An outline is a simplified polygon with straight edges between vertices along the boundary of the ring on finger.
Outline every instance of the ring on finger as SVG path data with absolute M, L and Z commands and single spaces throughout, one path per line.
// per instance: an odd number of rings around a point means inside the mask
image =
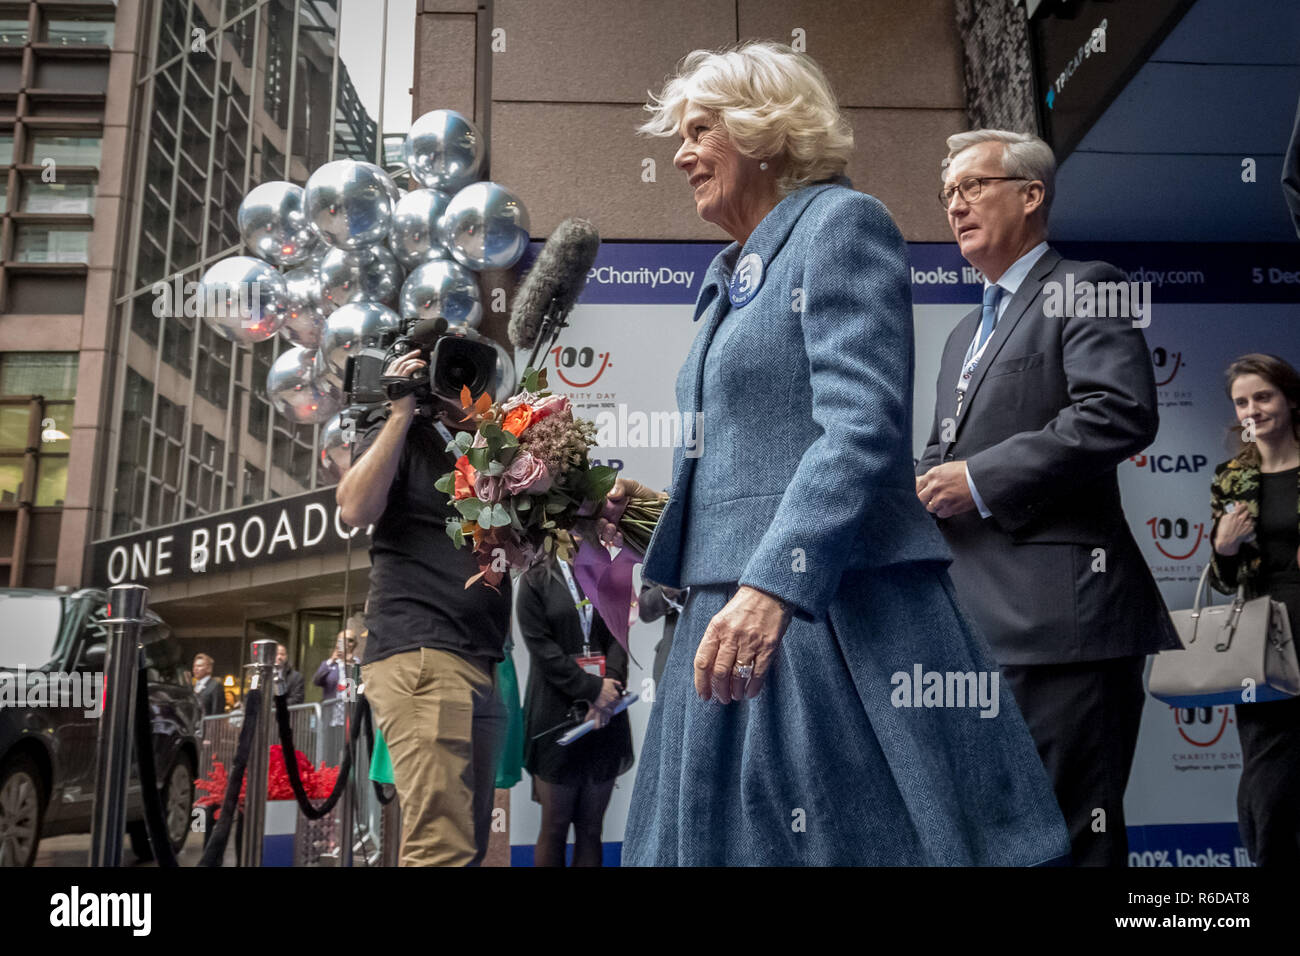
M 733 668 L 733 675 L 737 678 L 744 680 L 748 680 L 752 677 L 754 666 L 752 661 L 746 664 L 741 664 L 737 663 Z

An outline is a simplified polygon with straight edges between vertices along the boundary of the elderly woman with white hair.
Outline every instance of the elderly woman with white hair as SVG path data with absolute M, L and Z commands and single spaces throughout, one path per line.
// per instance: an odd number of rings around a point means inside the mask
M 1070 852 L 1063 821 L 1025 725 L 983 643 L 958 611 L 946 571 L 950 553 L 915 497 L 910 448 L 913 342 L 906 246 L 884 206 L 841 177 L 854 139 L 819 66 L 806 56 L 774 43 L 749 43 L 725 52 L 694 51 L 649 105 L 645 134 L 681 137 L 674 163 L 687 178 L 700 216 L 733 237 L 705 275 L 695 312 L 700 329 L 676 382 L 677 401 L 685 421 L 701 421 L 708 440 L 698 459 L 677 452 L 670 498 L 646 555 L 645 578 L 690 591 L 650 717 L 625 834 L 624 863 L 645 865 L 924 864 L 1032 865 L 1058 860 Z M 654 494 L 634 481 L 617 485 L 606 519 L 631 497 Z

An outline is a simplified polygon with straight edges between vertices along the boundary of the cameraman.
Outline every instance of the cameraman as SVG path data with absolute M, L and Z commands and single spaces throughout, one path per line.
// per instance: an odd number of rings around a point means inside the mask
M 388 417 L 358 436 L 353 464 L 336 489 L 342 520 L 354 528 L 374 524 L 367 617 L 370 632 L 361 666 L 365 692 L 391 755 L 402 818 L 401 865 L 478 865 L 487 849 L 493 807 L 495 771 L 506 728 L 505 712 L 495 687 L 495 664 L 502 660 L 511 607 L 510 579 L 503 580 L 499 593 L 480 582 L 466 590 L 465 581 L 479 571 L 470 549 L 456 550 L 445 530 L 445 519 L 455 514 L 433 483 L 454 466 L 454 459 L 444 450 L 459 417 L 447 404 L 434 416 L 421 413 L 412 394 L 390 401 Z M 411 379 L 428 377 L 428 364 L 419 350 L 397 358 L 385 369 L 385 376 Z

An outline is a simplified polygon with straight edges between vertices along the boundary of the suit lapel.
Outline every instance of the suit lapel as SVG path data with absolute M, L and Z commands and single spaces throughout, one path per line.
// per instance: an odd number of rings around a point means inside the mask
M 1039 260 L 1021 284 L 995 328 L 967 389 L 961 415 L 956 422 L 956 434 L 960 433 L 964 421 L 969 417 L 980 387 L 988 370 L 995 362 L 998 354 L 1032 304 L 1036 301 L 1044 283 L 1055 267 L 1061 260 L 1061 256 L 1054 250 L 1049 249 Z

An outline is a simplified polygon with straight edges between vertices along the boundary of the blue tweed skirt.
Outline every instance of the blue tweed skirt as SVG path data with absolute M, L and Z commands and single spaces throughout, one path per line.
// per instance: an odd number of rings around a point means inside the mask
M 828 614 L 818 621 L 793 620 L 783 637 L 765 688 L 756 699 L 726 705 L 698 700 L 693 684 L 693 659 L 708 623 L 737 591 L 737 584 L 694 586 L 678 625 L 642 747 L 623 845 L 623 865 L 1027 865 L 1055 862 L 1069 854 L 1069 834 L 1030 736 L 1005 681 L 992 693 L 996 664 L 955 603 L 945 564 L 926 562 L 846 573 Z M 898 675 L 916 676 L 920 672 L 984 673 L 991 706 L 951 706 L 959 698 L 949 693 L 943 705 L 923 706 L 921 687 L 905 689 Z

